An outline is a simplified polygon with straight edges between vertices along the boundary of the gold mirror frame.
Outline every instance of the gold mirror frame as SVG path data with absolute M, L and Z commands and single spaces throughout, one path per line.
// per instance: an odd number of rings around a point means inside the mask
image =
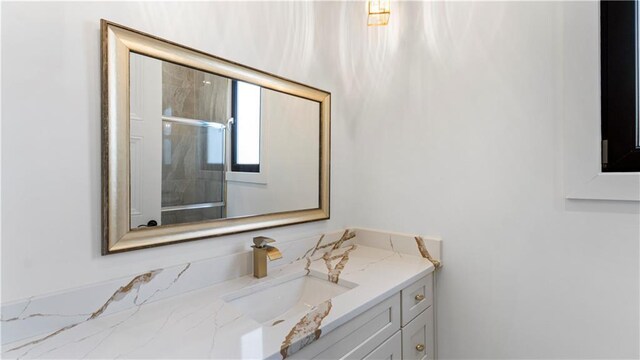
M 144 248 L 286 225 L 329 219 L 330 155 L 330 93 L 193 49 L 101 19 L 102 85 L 102 255 Z M 214 220 L 192 223 L 170 225 L 131 231 L 130 226 L 130 157 L 129 130 L 130 114 L 129 71 L 130 51 L 143 55 L 258 85 L 265 88 L 311 100 L 320 103 L 319 208 Z

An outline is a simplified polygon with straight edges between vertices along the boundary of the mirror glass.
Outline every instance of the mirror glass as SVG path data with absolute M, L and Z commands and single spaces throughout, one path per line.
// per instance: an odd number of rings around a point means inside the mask
M 130 57 L 130 119 L 129 123 L 130 147 L 130 228 L 136 229 L 318 208 L 320 183 L 320 126 L 319 121 L 320 103 L 255 85 L 131 52 Z

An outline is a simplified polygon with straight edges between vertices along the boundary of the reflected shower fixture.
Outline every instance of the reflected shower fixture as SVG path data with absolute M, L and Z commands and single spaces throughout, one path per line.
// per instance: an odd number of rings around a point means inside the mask
M 390 15 L 390 0 L 368 0 L 367 6 L 368 14 L 368 26 L 383 26 L 388 24 Z

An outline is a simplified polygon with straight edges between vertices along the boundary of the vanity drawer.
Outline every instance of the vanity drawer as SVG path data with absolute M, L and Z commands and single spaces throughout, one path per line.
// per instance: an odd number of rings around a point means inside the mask
M 358 316 L 305 347 L 298 352 L 292 355 L 292 359 L 361 359 L 392 335 L 400 329 L 400 294 L 398 293 L 376 305 Z
M 402 329 L 402 351 L 403 359 L 408 360 L 419 360 L 434 359 L 434 335 L 433 312 L 433 307 L 429 307 L 404 327 Z
M 401 290 L 402 314 L 402 326 L 407 324 L 420 313 L 433 304 L 433 274 L 430 274 Z
M 398 332 L 388 339 L 365 357 L 364 356 L 363 360 L 378 360 L 382 359 L 389 360 L 398 360 L 402 359 L 401 334 L 399 330 Z

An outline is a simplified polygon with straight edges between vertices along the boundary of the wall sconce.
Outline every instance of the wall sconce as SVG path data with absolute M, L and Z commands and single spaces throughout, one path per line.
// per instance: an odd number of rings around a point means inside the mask
M 383 26 L 388 24 L 390 15 L 390 0 L 368 0 L 368 26 Z

